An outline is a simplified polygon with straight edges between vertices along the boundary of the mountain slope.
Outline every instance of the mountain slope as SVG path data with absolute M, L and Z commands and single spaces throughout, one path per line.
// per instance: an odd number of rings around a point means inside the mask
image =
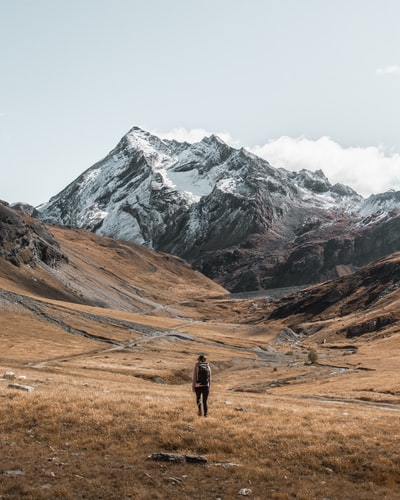
M 263 299 L 236 301 L 226 296 L 225 291 L 177 258 L 155 252 L 135 244 L 117 241 L 84 231 L 46 225 L 6 207 L 2 218 L 0 254 L 0 319 L 1 323 L 0 394 L 2 403 L 0 496 L 7 498 L 85 498 L 104 497 L 171 498 L 235 498 L 240 488 L 250 484 L 254 497 L 264 498 L 267 491 L 276 497 L 297 498 L 302 491 L 310 498 L 342 498 L 344 489 L 351 499 L 397 498 L 399 489 L 398 416 L 400 409 L 400 337 L 398 333 L 399 290 L 399 255 L 386 260 L 338 281 L 319 285 L 276 303 Z M 207 353 L 213 372 L 209 419 L 199 419 L 190 381 L 194 362 L 200 353 Z M 355 327 L 378 314 L 382 317 L 394 314 L 391 324 L 378 323 L 356 335 L 343 327 Z M 206 458 L 208 467 L 198 467 L 189 461 L 194 455 Z M 149 458 L 159 454 L 179 461 L 162 464 Z M 308 349 L 318 350 L 318 363 L 307 363 Z M 47 260 L 46 246 L 62 258 Z
M 135 126 L 104 159 L 94 165 L 36 212 L 41 219 L 52 223 L 88 229 L 98 234 L 142 244 L 150 248 L 183 257 L 197 269 L 232 291 L 237 291 L 312 283 L 339 276 L 388 253 L 400 249 L 400 238 L 392 235 L 398 224 L 396 217 L 377 217 L 375 208 L 384 206 L 379 200 L 367 201 L 348 187 L 338 184 L 332 186 L 321 170 L 314 172 L 304 170 L 296 173 L 274 168 L 267 162 L 243 149 L 234 149 L 213 135 L 195 144 L 163 140 Z M 374 244 L 378 237 L 391 240 L 390 247 Z
M 49 299 L 105 308 L 145 313 L 150 311 L 176 315 L 173 304 L 183 303 L 187 300 L 204 300 L 217 296 L 224 296 L 227 292 L 221 287 L 193 269 L 180 258 L 152 251 L 140 245 L 98 236 L 89 232 L 70 228 L 50 227 L 22 213 L 0 204 L 0 285 L 10 293 L 27 294 Z
M 293 334 L 303 338 L 310 338 L 314 341 L 335 342 L 344 338 L 354 341 L 360 339 L 369 342 L 399 334 L 400 318 L 399 310 L 400 300 L 400 251 L 363 267 L 355 273 L 321 284 L 312 286 L 297 293 L 287 296 L 272 303 L 267 307 L 268 311 L 262 315 L 261 322 L 268 321 L 272 329 L 277 321 L 278 328 L 282 328 L 282 322 L 291 329 Z

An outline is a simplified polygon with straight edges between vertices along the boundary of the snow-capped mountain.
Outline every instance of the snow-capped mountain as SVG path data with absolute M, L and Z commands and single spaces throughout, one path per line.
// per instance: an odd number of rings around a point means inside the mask
M 337 266 L 353 266 L 351 251 L 343 262 L 337 253 L 330 264 L 309 265 L 309 261 L 317 262 L 311 251 L 286 269 L 296 251 L 306 243 L 307 247 L 319 248 L 333 237 L 337 239 L 343 230 L 351 231 L 362 215 L 368 214 L 368 202 L 349 187 L 339 184 L 331 185 L 321 170 L 294 172 L 272 166 L 266 161 L 243 149 L 232 148 L 215 136 L 207 137 L 195 144 L 164 140 L 134 126 L 108 155 L 83 173 L 60 193 L 38 208 L 38 216 L 45 221 L 87 229 L 100 234 L 143 244 L 153 249 L 181 256 L 206 274 L 233 290 L 237 290 L 311 282 L 334 275 Z M 309 240 L 310 235 L 316 242 L 313 246 Z

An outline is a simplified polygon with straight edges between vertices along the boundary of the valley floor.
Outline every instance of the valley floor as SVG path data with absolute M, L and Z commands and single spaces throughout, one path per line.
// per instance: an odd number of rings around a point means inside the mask
M 61 308 L 63 320 L 76 330 L 91 322 L 93 337 L 53 329 L 36 331 L 23 330 L 19 336 L 5 335 L 0 362 L 0 396 L 2 403 L 0 438 L 3 452 L 0 459 L 0 497 L 6 499 L 28 498 L 37 499 L 108 499 L 119 498 L 150 499 L 218 499 L 237 498 L 240 492 L 256 499 L 400 499 L 400 398 L 393 366 L 380 367 L 368 351 L 342 349 L 320 346 L 318 364 L 307 364 L 308 346 L 273 343 L 267 331 L 243 325 L 134 315 L 130 313 L 92 310 L 91 314 Z M 207 352 L 213 371 L 209 418 L 198 417 L 191 388 L 192 366 L 199 352 Z M 206 465 L 182 462 L 165 462 L 149 459 L 156 452 L 206 457 Z M 13 315 L 13 331 L 21 317 Z M 14 385 L 26 386 L 33 391 L 18 389 Z

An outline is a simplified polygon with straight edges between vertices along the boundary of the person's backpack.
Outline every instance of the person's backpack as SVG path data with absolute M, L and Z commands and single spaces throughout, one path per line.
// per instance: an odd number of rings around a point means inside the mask
M 202 385 L 208 385 L 210 380 L 210 368 L 208 364 L 209 363 L 201 363 L 198 365 L 198 369 L 197 384 Z

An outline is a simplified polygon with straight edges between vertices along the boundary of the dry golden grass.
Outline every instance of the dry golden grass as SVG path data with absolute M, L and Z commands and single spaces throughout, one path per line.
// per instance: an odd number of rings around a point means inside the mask
M 27 380 L 37 389 L 32 393 L 13 392 L 5 389 L 5 382 L 1 383 L 2 412 L 0 417 L 2 454 L 0 461 L 2 498 L 71 498 L 135 498 L 139 499 L 190 498 L 235 498 L 240 488 L 251 488 L 252 498 L 343 499 L 399 498 L 400 442 L 398 412 L 358 404 L 320 403 L 261 394 L 229 393 L 216 382 L 210 398 L 210 418 L 197 418 L 189 383 L 159 385 L 122 375 L 103 374 L 98 376 L 96 370 L 74 377 L 41 369 L 37 371 L 30 369 Z M 156 451 L 204 456 L 209 460 L 206 466 L 184 463 L 165 463 L 149 460 L 149 456 Z M 19 469 L 24 475 L 11 475 Z

